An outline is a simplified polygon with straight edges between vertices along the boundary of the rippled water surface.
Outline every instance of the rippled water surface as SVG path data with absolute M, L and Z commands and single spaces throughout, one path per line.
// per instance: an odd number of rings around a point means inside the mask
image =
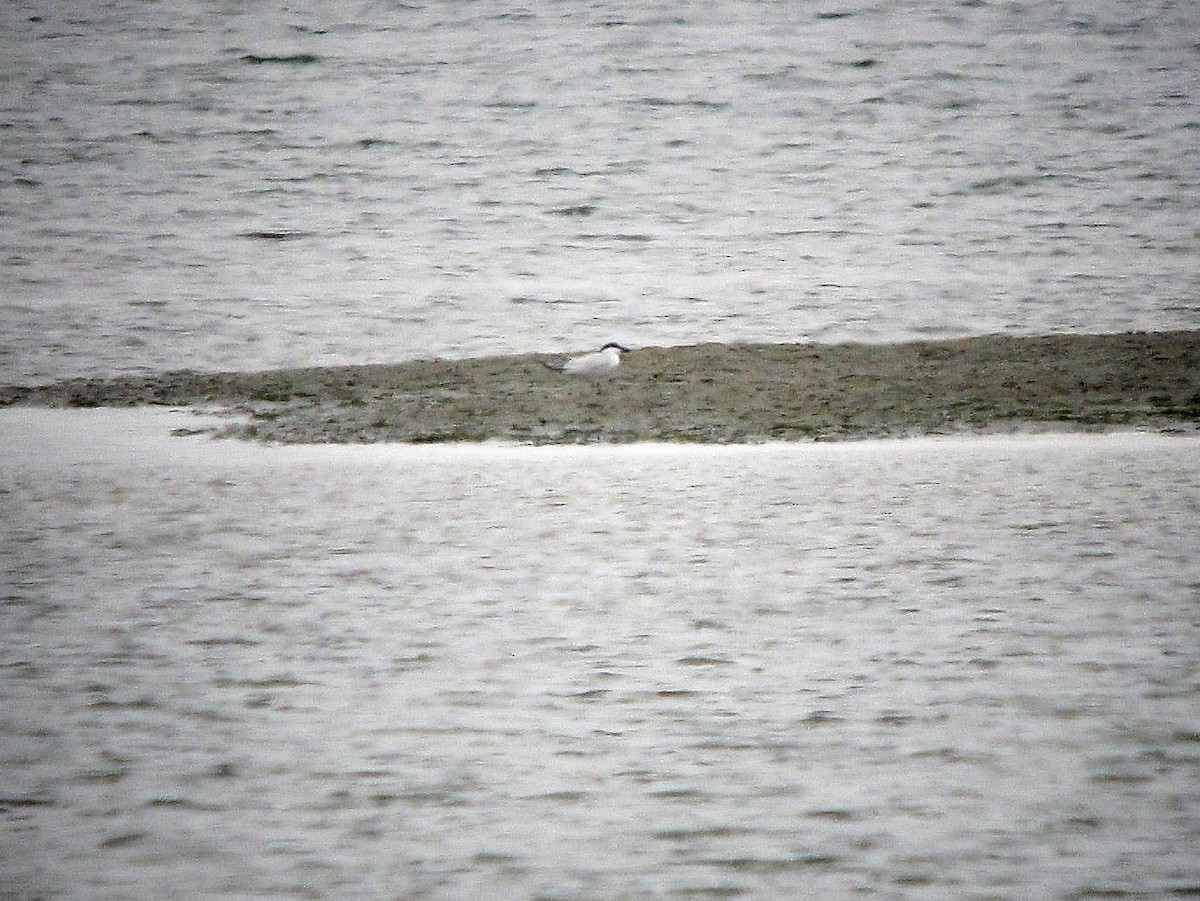
M 518 898 L 870 897 L 1001 898 L 1176 897 L 1200 893 L 1200 634 L 1200 461 L 1195 439 L 1143 435 L 904 441 L 831 446 L 548 448 L 477 447 L 267 448 L 168 436 L 162 414 L 11 411 L 0 414 L 3 603 L 0 607 L 0 867 L 9 897 Z
M 0 379 L 11 382 L 152 368 L 237 369 L 570 348 L 616 339 L 632 345 L 719 340 L 885 340 L 994 332 L 1107 331 L 1198 327 L 1200 17 L 1193 2 L 993 3 L 754 2 L 474 3 L 196 3 L 6 3 L 0 6 Z

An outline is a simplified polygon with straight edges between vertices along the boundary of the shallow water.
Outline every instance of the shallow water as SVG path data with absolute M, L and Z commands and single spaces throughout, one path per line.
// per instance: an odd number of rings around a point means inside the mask
M 4 602 L 0 609 L 0 767 L 6 775 L 0 811 L 3 880 L 16 897 L 579 898 L 799 897 L 1162 897 L 1200 893 L 1200 647 L 1195 609 L 1200 592 L 1200 461 L 1195 439 L 1142 435 L 1000 438 L 749 447 L 263 447 L 168 436 L 162 414 L 10 410 L 1 413 Z
M 303 3 L 282 8 L 210 3 L 0 4 L 0 382 L 166 368 L 240 369 L 575 348 L 616 339 L 633 346 L 711 341 L 889 340 L 971 334 L 1198 328 L 1200 20 L 1191 2 L 995 3 L 694 3 L 510 4 Z

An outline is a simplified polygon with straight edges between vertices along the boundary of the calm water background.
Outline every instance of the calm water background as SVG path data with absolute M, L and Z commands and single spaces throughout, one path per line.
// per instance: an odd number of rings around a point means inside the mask
M 1199 474 L 1196 441 L 1140 436 L 762 448 L 258 448 L 165 437 L 162 420 L 134 415 L 6 411 L 0 418 L 0 897 L 410 898 L 1152 897 L 1200 894 Z M 712 340 L 888 340 L 968 334 L 1198 327 L 1200 15 L 1194 3 L 842 3 L 402 3 L 0 3 L 0 382 L 180 367 L 235 369 L 577 347 L 615 338 L 634 345 Z
M 1195 437 L 1037 437 L 752 447 L 412 447 L 270 448 L 168 437 L 161 414 L 8 410 L 0 415 L 0 561 L 7 576 L 0 613 L 0 869 L 6 897 L 121 898 L 946 898 L 1175 898 L 1200 894 L 1200 448 Z
M 169 367 L 231 369 L 577 347 L 615 338 L 634 345 L 735 339 L 888 341 L 923 336 L 1198 327 L 1200 13 L 1195 2 L 826 2 L 574 3 L 301 3 L 285 5 L 225 2 L 0 4 L 0 378 L 7 382 Z

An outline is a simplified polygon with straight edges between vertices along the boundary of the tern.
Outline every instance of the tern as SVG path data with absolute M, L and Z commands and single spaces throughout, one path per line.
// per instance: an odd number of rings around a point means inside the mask
M 629 349 L 615 342 L 611 342 L 604 345 L 598 352 L 590 353 L 568 359 L 560 365 L 555 365 L 548 363 L 542 363 L 548 368 L 568 375 L 591 376 L 605 375 L 616 369 L 620 364 L 620 354 L 629 352 Z

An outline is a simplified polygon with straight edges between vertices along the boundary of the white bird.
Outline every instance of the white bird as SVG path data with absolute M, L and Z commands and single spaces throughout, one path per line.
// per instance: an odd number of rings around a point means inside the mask
M 620 355 L 624 352 L 630 352 L 627 348 L 613 341 L 604 345 L 599 351 L 571 358 L 559 365 L 543 363 L 547 368 L 569 375 L 590 376 L 605 375 L 616 369 L 620 364 Z

